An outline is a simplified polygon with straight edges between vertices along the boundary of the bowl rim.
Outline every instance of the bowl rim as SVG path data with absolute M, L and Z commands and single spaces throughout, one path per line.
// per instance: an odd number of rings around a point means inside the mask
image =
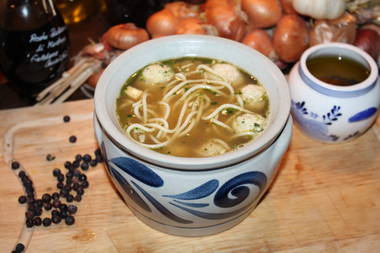
M 338 92 L 353 92 L 366 89 L 375 84 L 377 80 L 378 76 L 378 68 L 376 63 L 372 57 L 368 53 L 361 49 L 355 46 L 349 44 L 337 42 L 330 42 L 316 45 L 308 48 L 304 52 L 301 56 L 299 63 L 303 73 L 309 79 L 316 85 L 321 86 L 322 88 Z M 369 76 L 361 82 L 352 85 L 346 86 L 340 86 L 331 84 L 323 81 L 314 76 L 309 70 L 306 64 L 309 57 L 316 53 L 320 50 L 327 49 L 333 49 L 336 48 L 351 51 L 356 54 L 364 60 L 367 64 L 369 68 L 370 72 Z
M 287 82 L 283 74 L 279 69 L 271 60 L 255 50 L 241 43 L 227 39 L 219 37 L 207 35 L 172 35 L 146 41 L 135 46 L 124 52 L 111 62 L 104 71 L 99 80 L 95 90 L 94 101 L 95 113 L 103 131 L 105 131 L 112 141 L 116 142 L 131 154 L 150 163 L 170 169 L 193 170 L 206 170 L 218 168 L 231 165 L 247 159 L 262 151 L 272 144 L 281 132 L 285 125 L 289 117 L 291 104 L 290 99 L 290 94 Z M 124 135 L 112 121 L 111 115 L 109 115 L 106 104 L 107 88 L 113 75 L 124 58 L 128 58 L 131 54 L 140 52 L 145 53 L 152 47 L 158 47 L 163 43 L 191 43 L 196 42 L 214 43 L 216 45 L 227 45 L 233 47 L 237 47 L 247 53 L 247 56 L 257 57 L 271 67 L 268 69 L 276 78 L 275 86 L 279 96 L 277 109 L 278 109 L 275 121 L 267 128 L 259 138 L 246 146 L 240 149 L 216 156 L 201 158 L 180 157 L 162 154 L 144 147 L 134 142 Z M 201 54 L 196 56 L 202 57 Z

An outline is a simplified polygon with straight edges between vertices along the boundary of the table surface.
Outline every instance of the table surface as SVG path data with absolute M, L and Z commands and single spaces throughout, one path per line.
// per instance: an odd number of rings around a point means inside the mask
M 289 149 L 282 161 L 279 173 L 269 191 L 261 202 L 248 218 L 234 228 L 216 235 L 197 238 L 186 238 L 167 235 L 153 230 L 142 223 L 132 214 L 115 190 L 108 178 L 102 163 L 86 172 L 91 186 L 78 206 L 75 225 L 71 226 L 61 224 L 48 227 L 38 227 L 34 230 L 27 252 L 103 252 L 166 252 L 260 252 L 293 253 L 334 252 L 351 253 L 380 252 L 380 119 L 376 124 L 365 134 L 359 138 L 344 144 L 323 144 L 310 139 L 301 134 L 296 126 Z M 62 169 L 64 161 L 73 159 L 76 154 L 92 153 L 97 147 L 92 125 L 93 100 L 81 100 L 52 106 L 24 108 L 0 111 L 0 204 L 0 252 L 11 252 L 23 227 L 25 207 L 17 202 L 17 197 L 24 193 L 20 182 L 4 160 L 9 158 L 9 146 L 3 144 L 13 130 L 13 153 L 15 158 L 20 161 L 33 180 L 38 197 L 45 192 L 53 193 L 55 186 L 52 170 L 57 167 Z M 71 135 L 76 135 L 79 140 L 75 143 L 70 143 L 67 138 Z M 63 123 L 62 119 L 63 115 L 70 115 L 72 120 L 68 123 Z M 57 157 L 54 161 L 47 161 L 45 156 L 49 153 Z

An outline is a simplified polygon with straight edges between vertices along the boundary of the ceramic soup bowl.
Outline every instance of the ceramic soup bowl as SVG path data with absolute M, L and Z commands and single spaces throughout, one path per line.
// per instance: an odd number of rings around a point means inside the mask
M 268 59 L 259 53 L 240 43 L 218 37 L 197 35 L 175 35 L 148 41 L 129 49 L 113 61 L 102 74 L 95 91 L 95 127 L 97 138 L 105 158 L 107 170 L 113 182 L 130 209 L 141 221 L 157 230 L 171 234 L 186 236 L 200 236 L 218 233 L 237 224 L 250 214 L 272 182 L 278 168 L 279 163 L 289 144 L 291 137 L 290 98 L 286 80 L 278 68 Z M 269 125 L 258 138 L 243 148 L 217 156 L 205 158 L 188 158 L 166 155 L 145 148 L 132 141 L 123 134 L 116 115 L 116 100 L 123 84 L 134 72 L 151 63 L 161 60 L 177 58 L 186 56 L 195 56 L 220 59 L 233 64 L 257 77 L 267 90 L 270 103 Z
M 380 102 L 380 86 L 378 74 L 378 68 L 375 61 L 366 52 L 352 45 L 340 43 L 328 43 L 311 47 L 304 52 L 299 61 L 292 69 L 289 75 L 289 83 L 292 102 L 292 107 L 291 112 L 294 120 L 304 134 L 317 140 L 328 143 L 339 143 L 354 139 L 364 133 L 374 122 L 378 113 Z M 366 79 L 358 83 L 347 86 L 340 86 L 331 84 L 320 80 L 313 75 L 308 68 L 307 63 L 308 59 L 312 57 L 323 56 L 345 57 L 349 58 L 360 63 L 369 70 L 369 74 Z

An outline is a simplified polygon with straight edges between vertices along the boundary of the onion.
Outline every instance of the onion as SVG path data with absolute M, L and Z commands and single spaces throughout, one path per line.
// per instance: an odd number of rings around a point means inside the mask
M 247 14 L 250 19 L 251 25 L 255 28 L 265 28 L 273 26 L 278 22 L 282 15 L 282 11 L 281 4 L 276 0 L 241 0 L 242 10 Z
M 93 87 L 96 87 L 98 81 L 100 77 L 104 71 L 106 69 L 102 69 L 97 72 L 93 74 L 87 79 L 86 83 Z
M 175 34 L 178 28 L 179 21 L 178 18 L 173 15 L 173 13 L 166 9 L 164 9 L 160 11 L 155 13 L 148 18 L 147 23 L 147 29 L 153 38 L 169 35 Z
M 259 29 L 255 29 L 251 31 L 243 38 L 242 43 L 247 45 L 252 48 L 258 51 L 268 57 L 272 60 L 276 60 L 278 57 L 274 50 L 273 45 L 271 38 L 267 32 L 263 30 Z
M 200 13 L 198 5 L 194 5 L 188 4 L 184 2 L 180 1 L 176 2 L 174 2 L 166 4 L 164 8 L 165 9 L 170 11 L 173 15 L 179 19 L 190 18 L 194 18 L 198 17 Z
M 280 0 L 282 7 L 282 8 L 286 14 L 297 14 L 297 11 L 294 9 L 293 4 L 293 0 Z
M 366 28 L 362 28 L 357 30 L 356 37 L 354 44 L 356 46 L 364 50 L 376 60 L 377 60 L 380 54 L 380 35 L 374 30 Z
M 212 25 L 217 29 L 220 36 L 235 40 L 240 41 L 246 33 L 247 25 L 242 18 L 238 15 L 237 10 L 234 5 L 232 1 L 226 0 L 208 0 L 205 4 L 205 12 L 206 18 L 208 23 Z
M 334 42 L 338 42 L 352 44 L 355 40 L 357 25 L 357 19 L 352 14 L 346 13 L 345 14 L 336 19 L 331 20 L 325 19 L 320 19 L 315 21 L 313 26 L 310 31 L 310 45 L 314 45 L 323 43 Z
M 102 42 L 111 46 L 118 49 L 126 50 L 137 44 L 138 44 L 149 39 L 149 36 L 145 29 L 140 28 L 136 27 L 133 23 L 129 23 L 123 24 L 116 25 L 107 30 L 105 34 L 102 37 Z
M 206 34 L 206 30 L 203 27 L 200 19 L 196 18 L 186 18 L 181 20 L 180 21 L 178 28 L 179 27 L 176 32 L 178 34 Z
M 285 62 L 292 62 L 297 61 L 309 44 L 309 39 L 308 30 L 305 21 L 297 15 L 286 15 L 281 18 L 276 27 L 273 37 L 273 42 L 275 50 L 281 60 Z

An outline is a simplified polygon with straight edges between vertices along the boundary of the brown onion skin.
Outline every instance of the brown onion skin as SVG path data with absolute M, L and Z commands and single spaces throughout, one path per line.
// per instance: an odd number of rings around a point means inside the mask
M 152 15 L 148 18 L 146 26 L 148 31 L 154 39 L 155 38 L 175 34 L 178 28 L 179 23 L 179 19 L 173 15 L 173 13 L 166 9 L 157 12 Z
M 247 25 L 242 19 L 235 11 L 235 7 L 233 2 L 228 0 L 208 0 L 205 4 L 205 11 L 207 22 L 208 23 L 216 27 L 218 31 L 219 36 L 235 40 L 240 41 L 246 33 Z
M 146 30 L 141 28 L 136 27 L 133 23 L 128 23 L 126 24 L 122 24 L 116 25 L 107 30 L 105 34 L 102 37 L 102 42 L 111 46 L 118 49 L 126 50 L 140 43 L 149 39 L 149 36 Z
M 356 46 L 364 50 L 376 60 L 377 60 L 380 54 L 380 36 L 375 30 L 364 28 L 362 28 L 357 30 L 356 37 L 354 44 Z
M 179 19 L 191 18 L 195 18 L 199 16 L 200 13 L 199 6 L 195 5 L 193 5 L 180 1 L 175 2 L 167 3 L 164 8 L 165 9 L 170 11 L 173 15 Z
M 206 34 L 206 32 L 202 25 L 202 23 L 200 19 L 196 18 L 184 18 L 186 19 L 181 19 L 178 27 L 179 27 L 176 32 L 176 34 Z
M 87 79 L 86 83 L 95 88 L 100 77 L 104 71 L 106 69 L 102 69 L 92 75 Z
M 242 43 L 258 51 L 268 57 L 272 60 L 276 60 L 278 57 L 276 53 L 275 52 L 271 38 L 267 32 L 261 29 L 254 29 L 246 34 L 242 41 Z
M 350 44 L 353 44 L 356 36 L 357 24 L 357 20 L 355 16 L 347 12 L 338 18 L 330 20 L 328 19 L 320 19 L 315 21 L 312 27 L 309 32 L 310 40 L 310 46 L 311 46 L 323 43 L 334 42 L 338 42 Z
M 292 0 L 280 0 L 284 13 L 289 14 L 297 14 L 297 12 L 294 8 L 293 5 Z
M 282 9 L 281 5 L 278 0 L 241 0 L 241 5 L 242 9 L 248 16 L 250 20 L 250 24 L 251 24 L 253 28 L 267 28 L 276 25 L 282 16 Z
M 273 41 L 275 50 L 281 60 L 288 63 L 297 61 L 305 50 L 306 50 L 309 44 L 309 36 L 308 29 L 306 23 L 303 19 L 296 15 L 286 15 L 281 18 L 276 27 L 273 37 Z

